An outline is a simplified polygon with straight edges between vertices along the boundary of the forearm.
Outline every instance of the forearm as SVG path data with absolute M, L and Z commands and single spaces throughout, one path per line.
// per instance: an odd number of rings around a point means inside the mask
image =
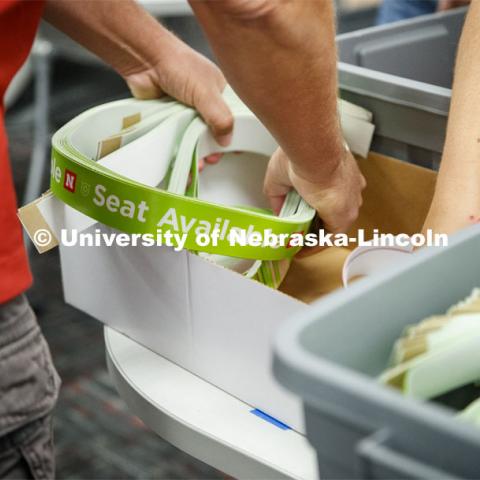
M 480 30 L 478 26 L 480 22 L 480 2 L 476 1 L 471 4 L 458 49 L 450 111 L 445 146 L 434 199 L 428 222 L 432 228 L 452 231 L 480 219 L 480 84 L 478 80 L 480 76 Z
M 141 99 L 152 99 L 167 94 L 180 101 L 197 109 L 220 144 L 228 145 L 233 124 L 233 118 L 221 95 L 226 83 L 224 76 L 215 65 L 183 43 L 167 30 L 133 0 L 47 0 L 45 19 L 50 22 L 114 67 L 127 83 L 134 97 Z
M 229 0 L 221 2 L 197 1 L 191 4 L 207 35 L 228 80 L 243 99 L 273 133 L 292 162 L 297 173 L 312 180 L 326 178 L 335 170 L 344 153 L 340 132 L 337 105 L 336 57 L 333 7 L 331 1 L 257 1 Z
M 137 69 L 143 68 L 148 64 L 152 65 L 161 61 L 161 56 L 167 52 L 169 45 L 174 44 L 175 38 L 150 15 L 133 0 L 116 0 L 112 1 L 86 0 L 79 1 L 71 0 L 48 0 L 44 16 L 46 20 L 94 53 L 124 76 L 135 73 Z

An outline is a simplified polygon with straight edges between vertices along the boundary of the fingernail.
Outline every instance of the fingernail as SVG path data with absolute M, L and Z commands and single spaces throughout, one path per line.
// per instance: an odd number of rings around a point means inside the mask
M 226 147 L 231 143 L 232 137 L 232 133 L 228 133 L 230 134 L 222 135 L 216 137 L 216 142 L 220 145 L 224 147 Z
M 272 209 L 275 215 L 279 215 L 286 197 L 284 196 L 279 196 L 275 197 L 271 197 L 270 199 L 270 203 L 272 207 Z
M 210 164 L 214 164 L 219 162 L 223 154 L 221 153 L 215 153 L 204 157 L 205 162 L 209 163 Z

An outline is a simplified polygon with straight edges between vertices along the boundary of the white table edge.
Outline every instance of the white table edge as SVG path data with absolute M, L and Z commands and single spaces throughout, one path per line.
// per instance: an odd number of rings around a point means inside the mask
M 280 470 L 275 466 L 253 457 L 248 453 L 226 443 L 191 424 L 184 421 L 165 409 L 138 389 L 132 380 L 127 376 L 116 358 L 111 342 L 111 329 L 105 326 L 104 335 L 105 339 L 107 364 L 109 372 L 119 393 L 131 411 L 141 419 L 145 424 L 162 438 L 181 450 L 215 468 L 236 478 L 255 479 L 282 479 L 301 478 Z

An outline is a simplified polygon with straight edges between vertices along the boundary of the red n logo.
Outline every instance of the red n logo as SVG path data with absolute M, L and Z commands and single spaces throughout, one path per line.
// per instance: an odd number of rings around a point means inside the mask
M 71 192 L 75 192 L 76 179 L 77 175 L 71 171 L 67 169 L 65 170 L 64 183 L 63 187 Z

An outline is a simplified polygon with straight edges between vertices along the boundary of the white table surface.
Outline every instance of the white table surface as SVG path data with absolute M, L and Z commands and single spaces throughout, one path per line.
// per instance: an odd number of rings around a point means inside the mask
M 251 413 L 252 407 L 113 330 L 105 327 L 105 338 L 108 368 L 118 390 L 132 412 L 142 419 L 144 423 L 161 437 L 187 453 L 220 470 L 239 479 L 270 479 L 293 478 L 313 480 L 318 478 L 315 453 L 303 435 L 291 430 L 284 430 Z

